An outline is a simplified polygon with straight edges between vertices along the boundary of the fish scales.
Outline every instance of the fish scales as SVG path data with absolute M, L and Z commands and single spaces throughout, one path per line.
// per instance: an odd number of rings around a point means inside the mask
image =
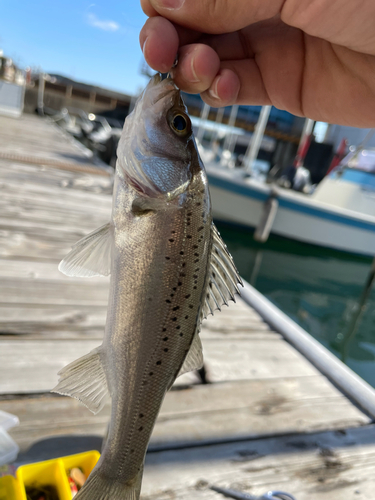
M 165 213 L 155 214 L 153 218 L 145 216 L 133 228 L 125 215 L 114 216 L 114 225 L 119 234 L 119 243 L 115 238 L 117 250 L 113 265 L 112 274 L 114 283 L 110 293 L 107 329 L 103 346 L 115 368 L 112 373 L 118 373 L 123 367 L 124 377 L 111 379 L 109 385 L 112 396 L 112 415 L 108 441 L 115 448 L 132 457 L 124 471 L 117 470 L 111 459 L 118 460 L 111 447 L 104 449 L 103 462 L 111 475 L 118 475 L 126 479 L 133 477 L 142 462 L 155 420 L 165 393 L 176 377 L 192 342 L 198 321 L 207 273 L 207 266 L 211 244 L 210 228 L 211 222 L 209 196 L 205 178 L 198 178 L 188 193 L 188 198 L 182 209 L 171 209 L 165 222 Z M 123 207 L 130 202 L 132 193 L 127 192 L 126 185 L 119 183 L 115 195 L 116 203 Z M 122 248 L 121 235 L 123 225 L 128 228 L 129 241 Z M 129 430 L 127 435 L 120 431 L 125 428 Z
M 199 332 L 202 319 L 233 297 L 241 280 L 231 258 L 212 221 L 210 198 L 206 175 L 195 144 L 190 120 L 177 88 L 171 79 L 163 80 L 157 75 L 151 81 L 137 102 L 134 111 L 127 117 L 119 145 L 115 178 L 111 221 L 78 242 L 58 268 L 69 276 L 94 276 L 111 274 L 108 310 L 103 344 L 90 353 L 75 361 L 59 372 L 59 383 L 53 391 L 77 398 L 96 414 L 103 407 L 106 395 L 110 394 L 112 401 L 111 417 L 107 439 L 99 461 L 77 496 L 77 500 L 139 500 L 145 453 L 164 396 L 179 374 L 202 367 L 203 361 Z

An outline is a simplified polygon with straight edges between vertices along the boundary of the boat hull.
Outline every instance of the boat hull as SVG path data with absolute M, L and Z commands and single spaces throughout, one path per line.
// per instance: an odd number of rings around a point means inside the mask
M 361 255 L 373 256 L 375 252 L 375 217 L 365 216 L 355 212 L 336 208 L 327 204 L 315 201 L 302 194 L 282 189 L 275 189 L 267 185 L 248 180 L 232 178 L 233 172 L 217 171 L 213 168 L 208 168 L 207 171 L 211 193 L 214 219 L 251 228 L 257 228 L 261 220 L 265 204 L 271 195 L 275 196 L 278 201 L 278 209 L 271 229 L 271 233 L 298 241 Z

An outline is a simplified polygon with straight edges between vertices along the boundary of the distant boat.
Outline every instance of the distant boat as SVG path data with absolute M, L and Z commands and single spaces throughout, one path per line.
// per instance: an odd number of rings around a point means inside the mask
M 288 189 L 284 189 L 274 184 L 266 184 L 250 177 L 241 169 L 225 169 L 212 162 L 206 165 L 212 199 L 214 218 L 221 221 L 256 229 L 256 236 L 259 241 L 265 241 L 270 233 L 295 240 L 352 253 L 371 256 L 375 256 L 375 149 L 356 151 L 350 154 L 320 182 L 312 194 L 304 194 Z

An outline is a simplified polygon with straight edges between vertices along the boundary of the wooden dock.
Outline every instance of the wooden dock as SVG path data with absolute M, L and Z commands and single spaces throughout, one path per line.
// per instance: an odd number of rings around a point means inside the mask
M 194 372 L 181 376 L 166 397 L 156 424 L 147 456 L 142 495 L 143 500 L 197 499 L 218 500 L 224 497 L 207 488 L 213 484 L 259 495 L 271 489 L 288 491 L 299 500 L 362 500 L 375 498 L 375 428 L 371 419 L 351 402 L 240 298 L 237 303 L 218 312 L 204 323 L 201 335 L 209 384 L 202 385 Z M 19 120 L 0 118 L 0 409 L 18 415 L 21 424 L 9 432 L 22 449 L 17 463 L 40 460 L 99 447 L 108 423 L 110 406 L 95 416 L 75 400 L 49 393 L 57 381 L 57 370 L 101 344 L 107 307 L 108 278 L 83 279 L 66 277 L 58 272 L 57 265 L 79 238 L 108 221 L 110 213 L 112 180 L 107 170 L 95 165 L 86 153 L 47 120 L 27 115 Z

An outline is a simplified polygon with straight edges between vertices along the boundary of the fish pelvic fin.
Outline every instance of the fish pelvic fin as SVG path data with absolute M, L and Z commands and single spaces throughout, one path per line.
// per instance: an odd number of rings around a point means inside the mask
M 58 372 L 59 378 L 59 383 L 51 392 L 72 397 L 80 401 L 91 411 L 95 414 L 101 410 L 109 393 L 106 377 L 103 365 L 100 346 L 89 353 L 71 363 Z
M 214 224 L 212 224 L 212 234 L 213 240 L 209 273 L 208 286 L 204 297 L 204 301 L 202 309 L 202 319 L 207 318 L 208 314 L 213 314 L 216 309 L 221 310 L 222 305 L 228 305 L 229 300 L 235 301 L 235 294 L 240 294 L 239 284 L 243 286 L 241 278 L 236 268 L 232 258 L 226 246 Z
M 94 468 L 87 481 L 75 497 L 75 500 L 139 500 L 143 473 L 143 465 L 136 477 L 132 480 L 125 483 L 108 478 L 100 474 L 100 469 Z
M 107 223 L 89 234 L 77 242 L 69 253 L 60 263 L 58 267 L 59 271 L 68 276 L 84 277 L 107 276 L 110 274 L 113 240 L 113 227 L 111 223 Z

